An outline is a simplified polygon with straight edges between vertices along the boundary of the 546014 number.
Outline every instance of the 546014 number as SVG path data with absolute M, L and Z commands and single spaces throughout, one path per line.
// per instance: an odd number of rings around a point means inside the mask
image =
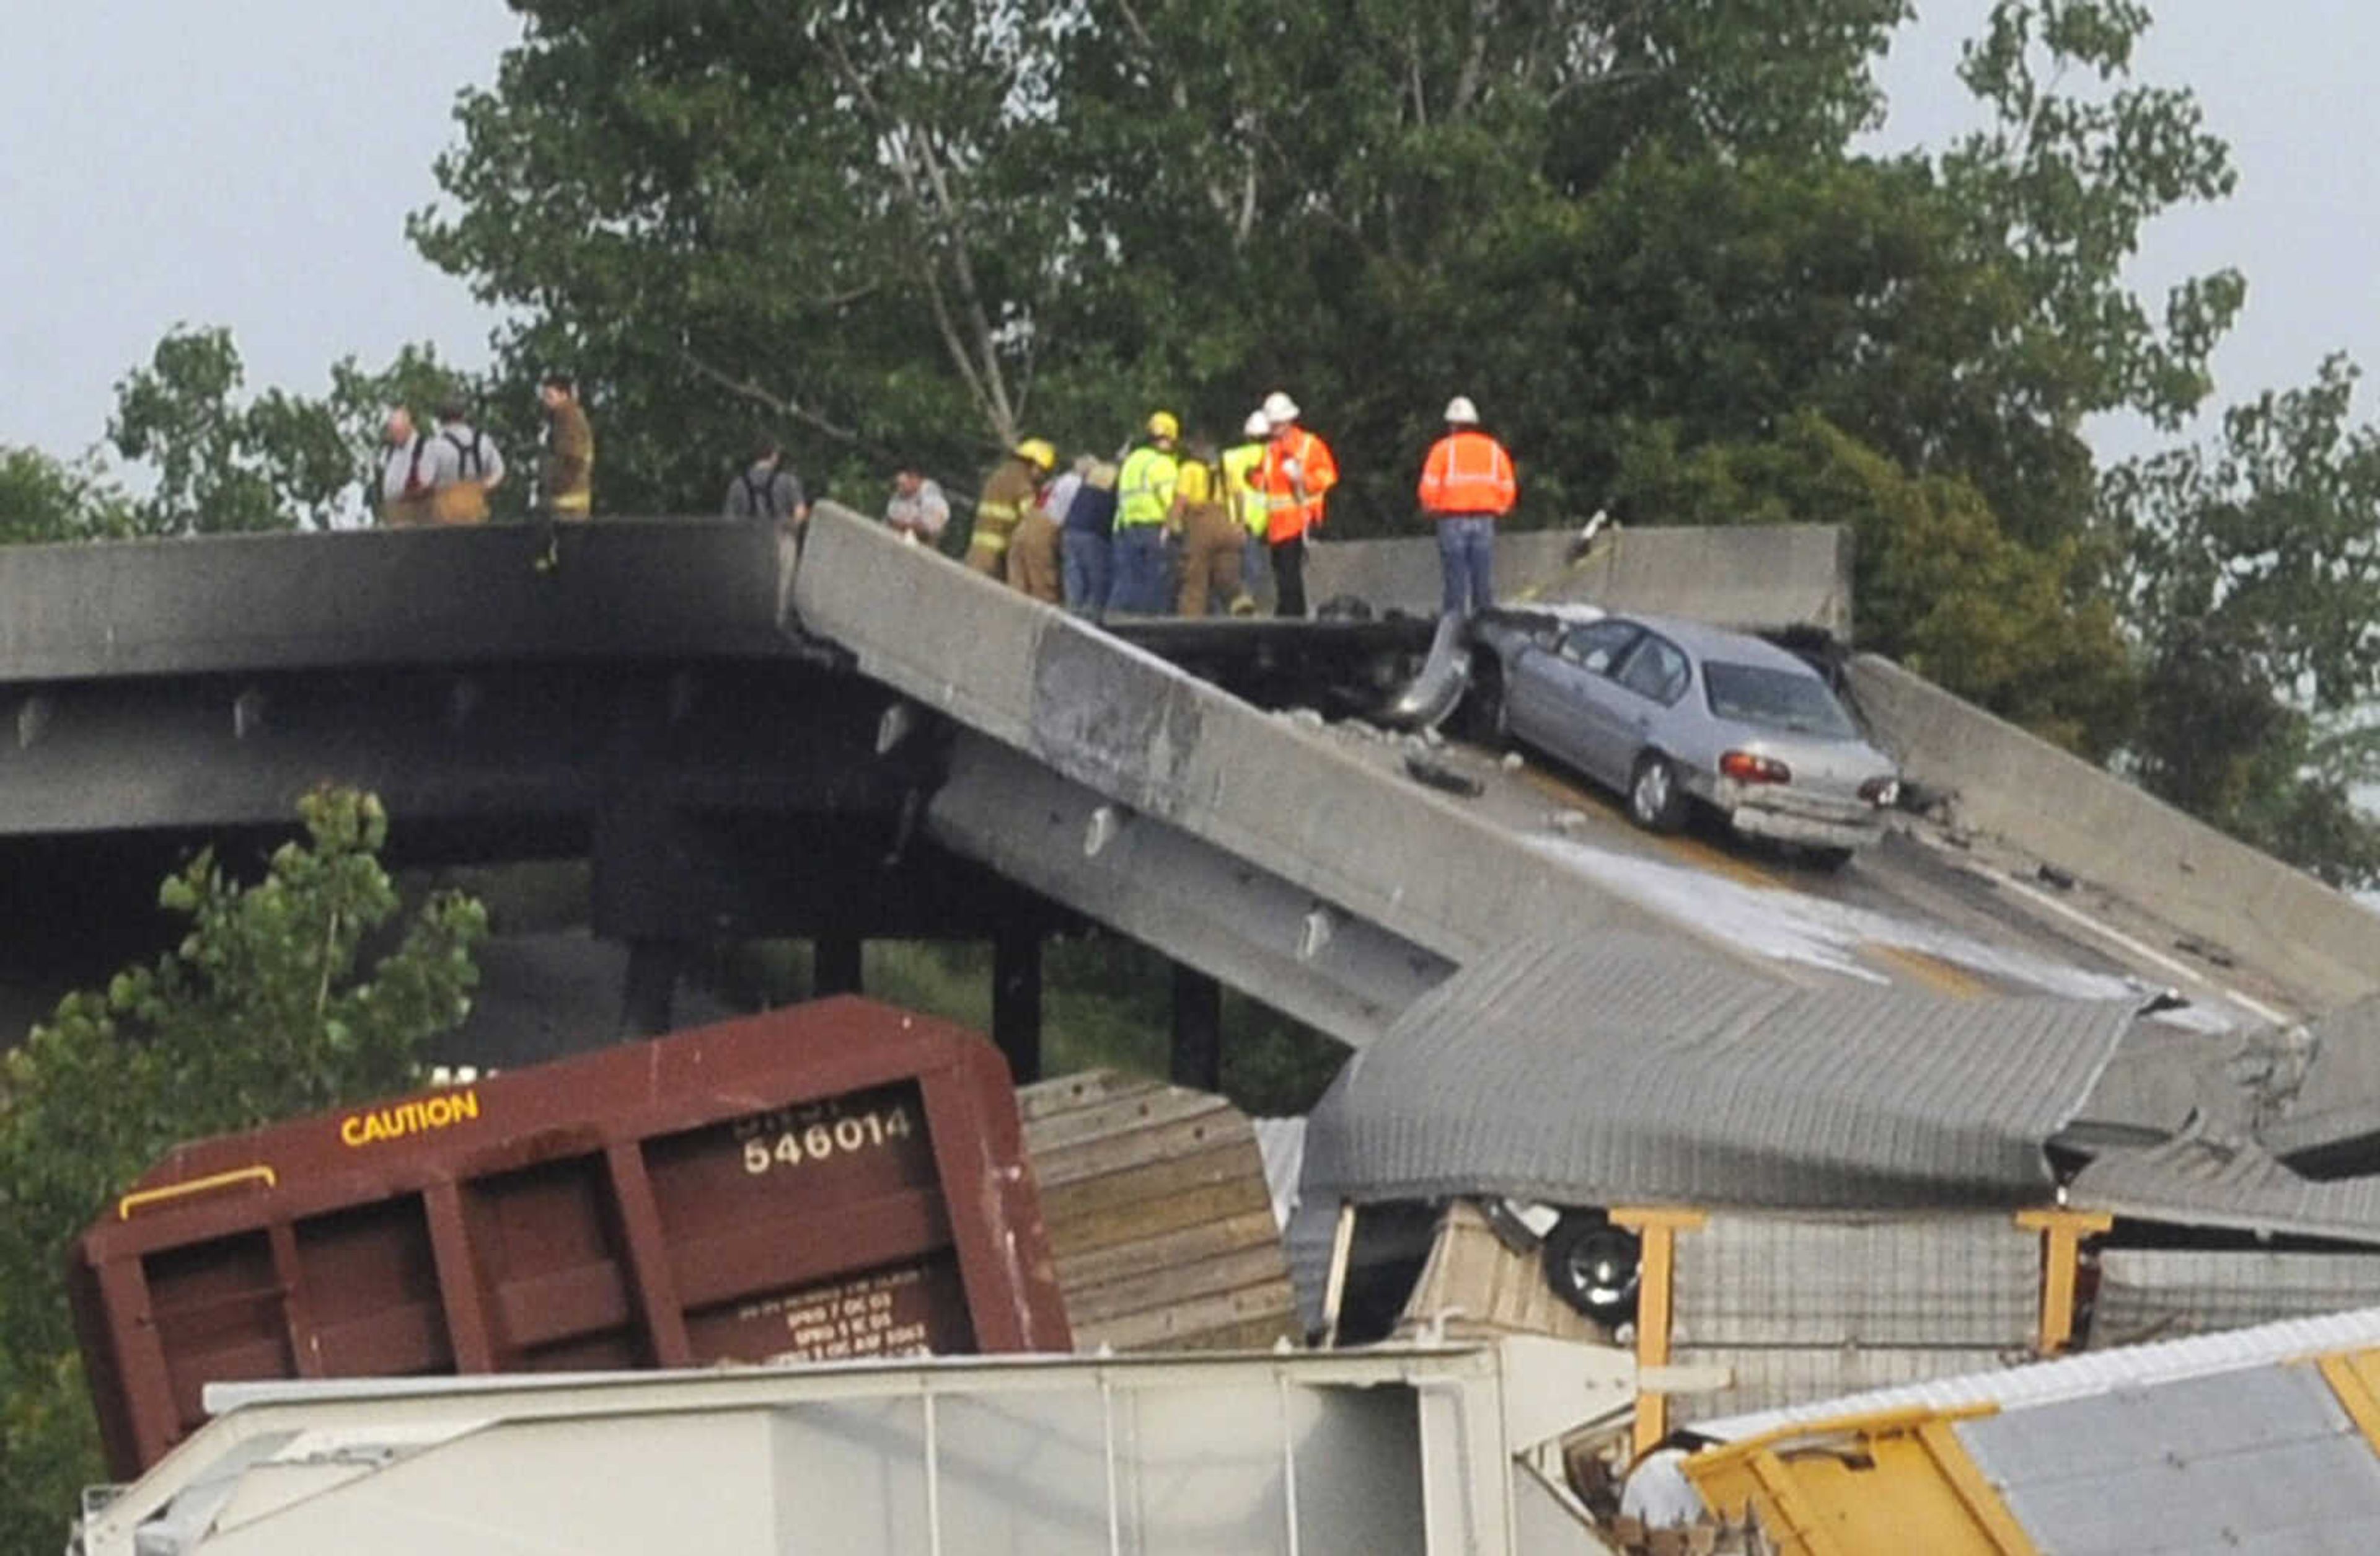
M 789 1168 L 883 1146 L 889 1142 L 911 1137 L 913 1126 L 905 1107 L 894 1107 L 817 1121 L 799 1128 L 788 1127 L 773 1136 L 757 1135 L 742 1140 L 744 1168 L 749 1175 L 761 1175 L 779 1166 Z

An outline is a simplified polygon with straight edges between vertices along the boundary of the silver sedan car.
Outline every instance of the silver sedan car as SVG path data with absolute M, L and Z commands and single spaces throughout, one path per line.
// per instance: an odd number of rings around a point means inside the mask
M 1490 611 L 1473 623 L 1475 711 L 1489 735 L 1521 740 L 1621 793 L 1633 821 L 1652 831 L 1675 831 L 1697 800 L 1718 811 L 1738 833 L 1798 845 L 1832 868 L 1882 835 L 1883 814 L 1899 797 L 1895 762 L 1868 743 L 1822 677 L 1801 659 L 1761 639 L 1674 618 L 1619 615 L 1566 607 Z

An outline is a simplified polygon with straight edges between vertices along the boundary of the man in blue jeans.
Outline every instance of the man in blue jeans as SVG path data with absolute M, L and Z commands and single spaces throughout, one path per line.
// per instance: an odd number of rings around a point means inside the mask
M 1083 477 L 1065 509 L 1062 536 L 1064 602 L 1069 612 L 1096 621 L 1103 618 L 1110 598 L 1111 572 L 1111 536 L 1116 507 L 1117 467 L 1112 463 L 1096 460 Z
M 1177 417 L 1160 409 L 1148 418 L 1145 437 L 1123 463 L 1119 474 L 1112 548 L 1113 570 L 1108 605 L 1120 613 L 1154 615 L 1172 614 L 1174 604 L 1168 539 L 1180 518 L 1177 493 L 1181 466 L 1176 450 L 1181 432 Z
M 1494 604 L 1492 573 L 1496 521 L 1510 512 L 1517 498 L 1516 478 L 1510 455 L 1497 440 L 1479 430 L 1479 415 L 1469 397 L 1458 395 L 1446 407 L 1449 433 L 1430 449 L 1417 489 L 1421 508 L 1435 522 L 1443 574 L 1442 613 L 1457 616 L 1488 608 Z

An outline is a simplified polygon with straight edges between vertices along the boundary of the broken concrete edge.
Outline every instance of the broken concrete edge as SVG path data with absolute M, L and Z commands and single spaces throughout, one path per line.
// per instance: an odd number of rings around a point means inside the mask
M 2184 937 L 2234 954 L 2287 980 L 2310 1010 L 2345 1003 L 2380 989 L 2380 917 L 2304 872 L 2240 843 L 2118 777 L 1959 699 L 1888 659 L 1862 653 L 1849 666 L 1861 713 L 1909 777 L 1932 789 L 1952 793 L 1958 824 L 1998 837 L 2056 870 L 2098 886 Z
M 926 824 L 937 839 L 1056 900 L 1347 1044 L 1360 1048 L 1453 969 L 1451 963 L 1364 920 L 1349 919 L 1316 944 L 1301 937 L 1305 920 L 1317 912 L 1312 897 L 1276 876 L 1152 818 L 1132 816 L 1026 756 L 982 735 L 965 732 L 953 744 L 951 777 L 929 805 Z
M 1328 738 L 1259 710 L 1086 623 L 909 546 L 852 511 L 825 504 L 814 512 L 794 596 L 803 623 L 853 652 L 861 672 L 1045 764 L 1073 782 L 1271 872 L 1298 889 L 1450 961 L 1467 960 L 1524 922 L 1560 922 L 1575 930 L 1661 923 L 1741 966 L 1742 954 L 1686 926 L 1670 925 L 1575 872 L 1562 869 L 1459 802 L 1371 767 Z M 1500 850 L 1512 859 L 1509 871 L 1480 868 Z

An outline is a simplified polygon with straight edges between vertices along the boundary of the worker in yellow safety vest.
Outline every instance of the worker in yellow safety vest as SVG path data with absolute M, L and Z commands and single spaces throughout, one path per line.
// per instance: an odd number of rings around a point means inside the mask
M 1253 614 L 1257 605 L 1251 592 L 1262 568 L 1270 512 L 1266 497 L 1251 482 L 1249 474 L 1264 461 L 1272 429 L 1269 420 L 1261 410 L 1250 414 L 1244 424 L 1244 442 L 1223 451 L 1219 458 L 1225 489 L 1229 493 L 1232 516 L 1245 532 L 1240 590 L 1229 602 L 1232 614 Z
M 1111 610 L 1147 614 L 1163 614 L 1173 606 L 1166 546 L 1168 529 L 1177 521 L 1180 464 L 1175 452 L 1181 431 L 1177 417 L 1160 409 L 1148 419 L 1145 441 L 1129 454 L 1119 473 L 1113 541 L 1113 576 L 1109 601 Z
M 978 500 L 965 565 L 971 570 L 995 579 L 1005 579 L 1006 555 L 1012 537 L 1028 510 L 1038 504 L 1039 480 L 1055 467 L 1055 447 L 1038 438 L 1022 441 L 990 476 Z

